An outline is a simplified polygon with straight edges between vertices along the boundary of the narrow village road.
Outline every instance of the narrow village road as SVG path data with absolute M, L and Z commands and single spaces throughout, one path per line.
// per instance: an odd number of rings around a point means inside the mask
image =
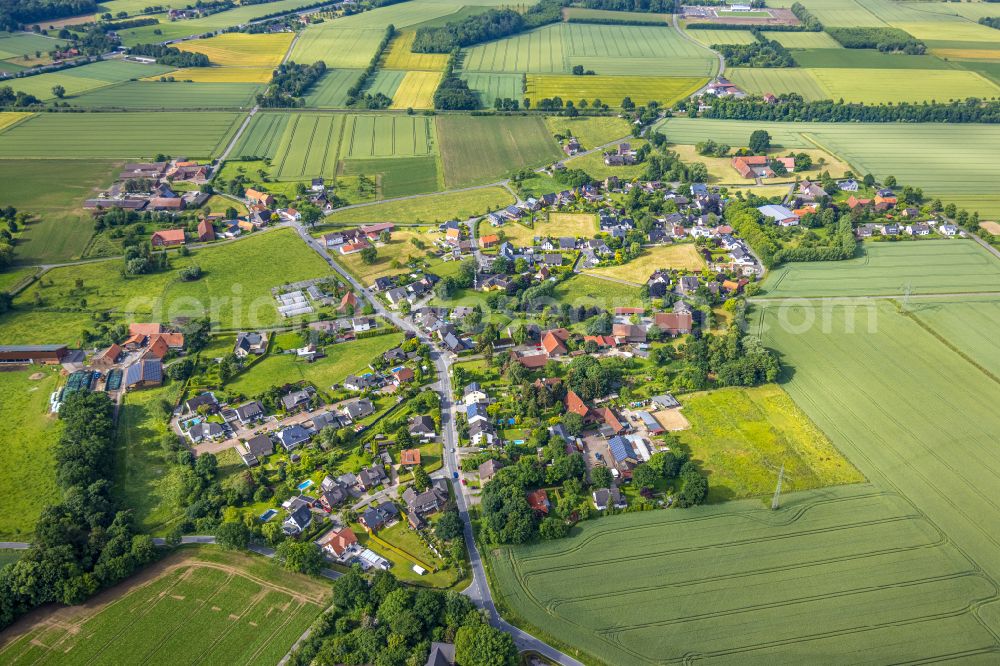
M 679 36 L 686 40 L 710 51 L 718 57 L 719 67 L 716 77 L 720 77 L 724 76 L 726 69 L 726 63 L 723 55 L 699 42 L 689 35 L 679 25 L 678 15 L 675 12 L 672 16 L 673 26 Z M 694 95 L 696 95 L 704 91 L 708 84 L 699 89 Z

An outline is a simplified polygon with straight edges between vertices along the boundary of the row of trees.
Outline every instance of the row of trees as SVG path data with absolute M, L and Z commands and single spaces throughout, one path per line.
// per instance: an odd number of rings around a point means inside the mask
M 442 110 L 475 110 L 480 108 L 481 104 L 479 94 L 469 88 L 468 83 L 463 79 L 455 74 L 461 49 L 455 48 L 448 59 L 442 79 L 434 95 L 434 108 Z
M 705 100 L 711 107 L 702 114 L 707 118 L 791 122 L 813 121 L 818 122 L 934 122 L 957 123 L 1000 123 L 1000 100 L 985 100 L 974 97 L 946 102 L 903 103 L 874 105 L 862 103 L 846 103 L 842 100 L 807 101 L 795 92 L 779 95 L 777 102 L 769 103 L 758 97 L 735 98 L 721 97 Z
M 212 64 L 207 56 L 200 53 L 184 51 L 170 46 L 159 44 L 138 44 L 129 48 L 130 55 L 135 55 L 151 57 L 157 59 L 158 64 L 181 68 L 200 67 L 207 67 Z
M 450 53 L 456 49 L 504 37 L 561 20 L 561 7 L 569 3 L 564 0 L 542 0 L 522 14 L 512 9 L 494 9 L 437 27 L 424 27 L 417 30 L 411 50 L 417 53 Z
M 913 55 L 923 54 L 926 50 L 926 45 L 899 28 L 883 27 L 830 27 L 825 30 L 845 48 L 860 49 L 876 49 L 883 52 L 898 52 Z
M 257 102 L 261 107 L 270 108 L 280 108 L 302 106 L 301 97 L 326 73 L 326 67 L 324 61 L 318 61 L 310 65 L 299 64 L 292 61 L 282 64 L 273 72 L 271 80 L 265 92 L 257 94 Z
M 357 80 L 347 91 L 347 106 L 352 106 L 356 104 L 358 99 L 362 99 L 365 106 L 372 101 L 372 97 L 363 95 L 363 91 L 369 82 L 375 75 L 382 55 L 395 35 L 396 35 L 396 30 L 393 24 L 389 24 L 386 28 L 384 35 L 370 61 Z
M 54 504 L 45 507 L 35 527 L 32 546 L 19 561 L 0 569 L 0 628 L 31 609 L 47 603 L 79 604 L 99 590 L 118 582 L 156 557 L 151 537 L 134 532 L 131 512 L 119 508 L 113 496 L 109 474 L 114 468 L 114 425 L 112 419 L 112 402 L 105 393 L 76 392 L 66 397 L 59 412 L 64 428 L 54 451 L 56 484 L 62 491 L 62 497 Z

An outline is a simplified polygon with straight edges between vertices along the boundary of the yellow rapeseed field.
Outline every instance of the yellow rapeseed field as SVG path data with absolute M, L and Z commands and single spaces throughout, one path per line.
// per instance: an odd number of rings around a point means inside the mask
M 0 131 L 23 119 L 30 117 L 35 114 L 28 112 L 0 112 Z
M 294 37 L 293 33 L 256 34 L 229 33 L 205 39 L 201 39 L 181 42 L 172 45 L 181 50 L 205 54 L 213 64 L 225 66 L 246 67 L 275 67 L 280 64 Z
M 411 52 L 411 48 L 415 38 L 415 31 L 404 31 L 393 40 L 383 60 L 382 67 L 388 69 L 441 71 L 445 68 L 449 56 L 445 54 L 428 54 Z
M 420 71 L 408 71 L 394 94 L 391 109 L 428 109 L 433 108 L 433 97 L 442 77 L 442 72 Z

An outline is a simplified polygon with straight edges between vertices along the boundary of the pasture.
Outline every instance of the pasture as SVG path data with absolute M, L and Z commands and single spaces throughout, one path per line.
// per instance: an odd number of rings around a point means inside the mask
M 614 108 L 619 107 L 624 97 L 628 96 L 637 104 L 645 104 L 651 101 L 656 101 L 668 106 L 694 92 L 706 81 L 702 78 L 641 76 L 600 76 L 548 75 L 528 74 L 525 94 L 536 106 L 540 100 L 558 96 L 570 100 L 585 99 L 592 103 L 596 98 Z
M 768 298 L 904 295 L 976 293 L 1000 291 L 1000 262 L 977 244 L 966 240 L 931 240 L 927 241 L 891 243 L 864 243 L 860 256 L 850 260 L 835 262 L 795 263 L 782 266 L 770 272 L 763 283 L 764 293 Z
M 394 157 L 413 157 L 433 154 L 435 141 L 432 121 L 428 117 L 418 116 L 357 114 L 347 116 L 341 147 L 341 158 L 364 159 Z
M 320 391 L 328 393 L 333 385 L 341 383 L 348 375 L 362 372 L 373 358 L 400 344 L 403 339 L 402 334 L 392 333 L 328 346 L 324 348 L 325 356 L 312 363 L 307 363 L 292 354 L 271 354 L 261 360 L 226 384 L 225 391 L 250 396 L 258 395 L 275 386 L 279 387 L 304 381 L 311 383 Z
M 173 110 L 196 109 L 248 109 L 253 106 L 255 94 L 260 90 L 260 85 L 252 83 L 205 83 L 136 81 L 102 88 L 77 96 L 72 101 L 72 105 L 80 108 L 97 110 L 102 109 Z
M 337 225 L 353 225 L 366 222 L 387 221 L 399 223 L 428 222 L 442 222 L 452 219 L 465 219 L 507 206 L 514 203 L 514 198 L 506 189 L 499 187 L 490 187 L 461 192 L 435 194 L 403 201 L 388 202 L 335 211 L 325 218 L 325 223 Z
M 78 312 L 88 318 L 95 311 L 111 312 L 113 318 L 126 317 L 167 321 L 177 316 L 208 316 L 215 327 L 229 329 L 250 326 L 271 326 L 285 322 L 276 312 L 276 302 L 269 291 L 272 287 L 300 280 L 326 276 L 331 272 L 329 266 L 290 230 L 281 229 L 255 234 L 232 243 L 195 250 L 187 257 L 173 256 L 171 269 L 163 272 L 124 278 L 119 272 L 121 261 L 117 259 L 55 269 L 48 272 L 44 283 L 36 282 L 15 299 L 15 306 L 22 310 L 32 310 L 42 322 L 51 315 Z M 181 281 L 178 271 L 192 263 L 202 267 L 203 277 L 195 282 Z M 47 331 L 64 342 L 79 332 L 79 326 L 66 331 Z M 0 337 L 4 336 L 7 320 L 0 322 Z M 265 255 L 277 260 L 264 262 L 258 260 Z M 86 307 L 80 307 L 81 297 L 86 299 Z M 57 317 L 52 317 L 54 324 L 61 320 Z M 37 306 L 35 293 L 42 304 Z
M 94 231 L 93 217 L 82 209 L 83 201 L 111 183 L 120 163 L 101 160 L 1 160 L 0 165 L 0 183 L 4 184 L 4 203 L 34 214 L 38 217 L 20 231 L 15 246 L 14 262 L 20 264 L 52 263 L 82 258 Z
M 779 469 L 785 467 L 783 491 L 791 492 L 864 481 L 863 477 L 833 446 L 829 440 L 792 401 L 780 386 L 772 384 L 751 388 L 727 388 L 681 396 L 682 412 L 691 427 L 678 432 L 681 444 L 709 475 L 709 502 L 768 496 L 773 493 Z
M 470 88 L 478 93 L 482 105 L 488 108 L 494 105 L 496 98 L 515 99 L 521 101 L 523 96 L 523 75 L 513 74 L 474 73 L 464 72 L 461 77 L 466 80 Z
M 40 495 L 51 495 L 59 493 L 54 476 L 54 447 L 61 433 L 61 427 L 58 417 L 49 413 L 49 396 L 62 383 L 57 369 L 32 367 L 0 372 L 0 390 L 5 398 L 0 402 L 0 416 L 5 424 L 8 445 L 0 448 L 0 492 L 4 497 L 5 512 L 0 513 L 0 541 L 29 541 L 36 521 L 43 507 L 37 500 Z
M 305 97 L 305 106 L 309 108 L 341 108 L 345 106 L 347 101 L 347 91 L 358 81 L 361 71 L 352 69 L 328 69 L 321 79 L 313 86 Z
M 645 284 L 651 274 L 655 271 L 661 269 L 676 269 L 691 272 L 698 272 L 706 268 L 706 263 L 694 244 L 690 243 L 679 243 L 670 245 L 645 248 L 637 258 L 624 264 L 590 269 L 586 272 L 591 274 L 609 277 L 627 281 L 640 285 Z
M 848 660 L 860 650 L 872 663 L 947 654 L 978 654 L 987 660 L 998 639 L 977 619 L 976 603 L 995 596 L 994 583 L 939 532 L 938 525 L 919 513 L 906 498 L 865 484 L 785 495 L 781 511 L 773 512 L 752 500 L 681 510 L 639 512 L 582 522 L 568 539 L 494 550 L 494 577 L 502 606 L 575 655 L 610 664 L 682 663 L 696 654 L 700 659 L 736 663 L 800 663 L 820 654 L 831 661 Z
M 356 159 L 347 159 L 342 162 L 341 174 L 348 176 L 357 176 L 364 175 L 377 180 L 379 198 L 390 198 L 432 192 L 442 188 L 439 180 L 437 160 L 434 156 Z
M 285 32 L 277 33 L 253 34 L 234 32 L 220 35 L 205 39 L 196 39 L 175 44 L 176 48 L 184 51 L 201 53 L 207 56 L 212 63 L 223 66 L 275 68 L 280 64 L 294 38 L 294 34 Z
M 401 31 L 392 41 L 387 51 L 382 57 L 381 67 L 387 69 L 443 71 L 449 58 L 448 54 L 415 53 L 411 50 L 416 34 L 414 30 Z
M 393 101 L 390 108 L 400 110 L 411 109 L 432 109 L 434 105 L 434 94 L 443 76 L 442 72 L 432 71 L 407 71 L 392 97 Z
M 603 25 L 570 23 L 560 23 L 472 47 L 465 51 L 463 69 L 468 72 L 561 74 L 570 72 L 573 66 L 580 65 L 593 70 L 599 75 L 633 75 L 637 71 L 650 76 L 708 77 L 717 63 L 710 51 L 680 36 L 671 27 Z
M 197 83 L 249 83 L 264 84 L 270 81 L 273 69 L 265 67 L 196 67 L 175 70 L 168 74 L 178 81 L 191 81 Z M 159 76 L 147 77 L 147 80 L 157 80 Z
M 277 167 L 276 176 L 279 180 L 304 180 L 319 176 L 332 178 L 336 175 L 341 134 L 343 131 L 344 115 L 299 113 L 290 116 L 274 153 L 273 166 Z
M 1000 196 L 993 187 L 1000 177 L 1000 164 L 991 158 L 1000 151 L 1000 127 L 970 124 L 952 125 L 937 123 L 922 124 L 806 123 L 773 123 L 674 118 L 659 127 L 677 143 L 693 144 L 709 139 L 734 145 L 744 145 L 753 129 L 766 129 L 772 136 L 772 145 L 779 143 L 782 149 L 817 147 L 837 155 L 852 166 L 856 174 L 873 173 L 878 179 L 892 174 L 900 183 L 923 189 L 926 195 L 941 198 L 972 210 L 978 210 L 982 216 L 988 218 L 1000 215 Z
M 510 171 L 528 167 L 537 167 L 557 159 L 562 154 L 540 117 L 478 117 L 459 115 L 440 115 L 436 121 L 446 187 L 458 187 L 485 183 L 500 179 Z
M 362 69 L 367 66 L 374 55 L 383 36 L 385 28 L 362 29 L 358 30 L 341 27 L 341 19 L 320 24 L 312 25 L 302 31 L 291 52 L 290 60 L 297 62 L 310 64 L 322 60 L 330 69 L 345 68 Z
M 211 157 L 220 153 L 235 132 L 242 114 L 209 111 L 195 114 L 179 112 L 136 112 L 124 114 L 39 114 L 2 132 L 0 136 L 0 158 L 84 158 L 107 159 L 150 158 L 159 153 L 188 156 L 193 159 Z
M 237 664 L 276 664 L 329 602 L 329 587 L 307 577 L 289 573 L 264 558 L 206 547 L 182 549 L 81 606 L 64 607 L 26 618 L 4 632 L 0 658 L 7 663 L 113 664 L 136 660 L 157 660 L 168 654 L 174 663 L 194 663 L 211 655 Z
M 59 46 L 66 45 L 65 40 L 60 40 L 28 32 L 0 32 L 0 60 L 4 60 L 23 57 L 25 55 L 29 55 L 33 58 L 36 51 L 48 52 Z
M 570 118 L 569 117 L 545 117 L 546 126 L 553 135 L 558 134 L 571 135 L 577 139 L 586 151 L 622 138 L 630 136 L 631 127 L 625 119 L 616 117 L 598 116 Z

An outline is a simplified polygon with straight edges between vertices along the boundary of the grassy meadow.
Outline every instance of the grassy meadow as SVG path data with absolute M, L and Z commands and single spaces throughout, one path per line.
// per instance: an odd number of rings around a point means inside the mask
M 415 239 L 422 240 L 429 248 L 437 236 L 428 234 L 428 230 L 413 227 L 393 230 L 389 243 L 377 245 L 378 256 L 374 264 L 366 264 L 358 253 L 343 255 L 331 251 L 335 261 L 346 268 L 349 272 L 366 285 L 370 285 L 380 277 L 408 272 L 406 265 L 412 259 L 420 259 L 426 257 L 428 251 L 419 249 L 411 241 Z
M 640 285 L 645 284 L 651 274 L 655 271 L 661 269 L 676 269 L 692 272 L 699 272 L 707 267 L 705 261 L 694 244 L 690 243 L 683 243 L 642 249 L 641 254 L 636 258 L 624 264 L 590 269 L 586 272 L 595 275 L 605 276 L 628 281 Z
M 325 218 L 325 223 L 335 225 L 382 221 L 389 221 L 398 223 L 427 222 L 442 222 L 452 219 L 465 219 L 507 206 L 514 203 L 514 197 L 503 187 L 490 187 L 461 192 L 434 194 L 404 201 L 388 202 L 335 211 Z
M 573 118 L 552 116 L 544 118 L 546 126 L 552 134 L 571 135 L 578 140 L 586 151 L 622 138 L 630 136 L 631 128 L 628 122 L 624 118 L 602 116 L 580 117 Z
M 558 301 L 569 304 L 575 307 L 582 306 L 595 306 L 611 310 L 615 307 L 635 307 L 642 304 L 641 290 L 638 286 L 634 287 L 582 274 L 577 274 L 558 284 L 555 289 L 554 296 Z
M 211 547 L 186 547 L 115 587 L 103 592 L 85 605 L 59 608 L 48 615 L 28 616 L 1 634 L 0 659 L 7 663 L 26 661 L 42 664 L 58 663 L 73 664 L 119 663 L 136 660 L 168 658 L 182 662 L 197 662 L 208 654 L 237 664 L 276 664 L 329 602 L 329 586 L 302 575 L 285 572 L 276 564 L 258 556 L 225 551 Z
M 542 120 L 536 117 L 478 117 L 454 115 L 443 115 L 437 117 L 437 131 L 444 168 L 445 182 L 448 187 L 460 187 L 498 180 L 510 171 L 526 167 L 536 167 L 557 159 L 561 153 Z

